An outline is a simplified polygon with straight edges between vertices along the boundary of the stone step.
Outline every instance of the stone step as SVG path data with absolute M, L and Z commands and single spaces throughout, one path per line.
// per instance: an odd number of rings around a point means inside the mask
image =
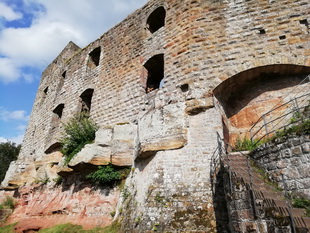
M 225 165 L 230 167 L 232 173 L 236 178 L 241 180 L 244 185 L 250 185 L 251 181 L 252 181 L 252 187 L 256 200 L 262 200 L 264 208 L 269 210 L 268 213 L 272 215 L 275 214 L 275 215 L 280 214 L 280 216 L 289 217 L 289 202 L 284 199 L 283 193 L 277 192 L 269 185 L 263 180 L 260 174 L 253 169 L 251 171 L 252 180 L 250 178 L 248 164 L 246 156 L 235 155 L 229 157 L 224 160 Z M 310 231 L 306 231 L 310 226 L 310 218 L 301 217 L 304 215 L 305 211 L 304 209 L 296 208 L 291 208 L 291 213 L 294 220 L 299 228 L 300 232 L 310 232 Z
M 310 233 L 310 217 L 305 217 L 299 218 L 297 217 L 293 220 L 295 220 L 295 225 L 300 226 L 306 226 L 309 230 Z

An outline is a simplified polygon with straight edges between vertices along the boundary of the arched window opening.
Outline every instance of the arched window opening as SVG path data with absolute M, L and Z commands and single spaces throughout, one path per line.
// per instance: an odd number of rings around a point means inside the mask
M 146 92 L 148 93 L 154 90 L 159 88 L 161 82 L 164 77 L 164 55 L 162 54 L 158 54 L 149 59 L 144 65 L 145 69 L 146 68 L 148 75 L 147 73 Z
M 166 12 L 164 8 L 165 7 L 159 7 L 151 13 L 147 20 L 147 27 L 150 32 L 153 33 L 155 32 L 165 25 L 165 22 Z
M 57 119 L 61 119 L 64 107 L 64 104 L 59 104 L 53 111 L 54 115 Z
M 88 89 L 84 91 L 80 96 L 81 101 L 82 103 L 81 112 L 88 113 L 90 112 L 91 108 L 91 102 L 93 94 L 94 89 Z
M 64 107 L 64 104 L 59 104 L 53 111 L 53 115 L 51 125 L 51 129 L 50 134 L 56 133 L 55 132 L 55 131 L 58 127 L 60 123 L 60 120 L 62 116 Z
M 98 66 L 99 64 L 100 59 L 101 47 L 98 47 L 96 48 L 92 51 L 89 53 L 90 60 L 90 64 L 92 67 L 93 68 Z

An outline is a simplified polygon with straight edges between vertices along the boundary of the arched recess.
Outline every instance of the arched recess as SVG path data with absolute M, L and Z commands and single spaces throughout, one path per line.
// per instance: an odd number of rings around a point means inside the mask
M 249 137 L 249 130 L 255 122 L 259 119 L 261 115 L 267 112 L 276 106 L 279 106 L 287 101 L 292 97 L 304 90 L 306 84 L 309 91 L 309 83 L 299 85 L 302 80 L 306 78 L 306 76 L 310 74 L 310 67 L 298 65 L 290 65 L 277 64 L 271 65 L 261 66 L 243 71 L 227 79 L 215 88 L 213 93 L 222 110 L 223 126 L 225 138 L 225 141 L 233 145 L 238 137 L 242 138 L 246 136 Z M 284 109 L 280 108 L 276 111 L 284 111 Z
M 90 89 L 86 89 L 80 96 L 81 106 L 81 112 L 88 113 L 90 112 L 91 108 L 92 100 L 94 89 L 88 88 Z
M 61 149 L 61 143 L 59 142 L 55 142 L 57 143 L 54 143 L 48 147 L 45 151 L 45 154 L 49 154 L 54 152 L 62 150 Z
M 164 54 L 158 54 L 151 57 L 144 65 L 146 75 L 147 73 L 146 84 L 146 92 L 148 93 L 152 91 L 160 88 L 162 80 L 163 80 L 164 76 Z

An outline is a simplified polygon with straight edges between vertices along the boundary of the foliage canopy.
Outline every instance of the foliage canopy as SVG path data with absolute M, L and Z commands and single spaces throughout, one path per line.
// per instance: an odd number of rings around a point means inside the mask
M 21 146 L 22 145 L 16 145 L 15 143 L 11 142 L 3 142 L 5 143 L 0 143 L 0 182 L 4 179 L 6 172 L 11 162 L 17 159 Z

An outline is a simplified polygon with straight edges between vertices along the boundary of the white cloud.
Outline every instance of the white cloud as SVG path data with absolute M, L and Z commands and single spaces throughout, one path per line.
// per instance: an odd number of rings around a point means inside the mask
M 24 134 L 19 134 L 21 135 L 17 135 L 16 137 L 9 138 L 1 137 L 0 135 L 0 143 L 5 142 L 13 142 L 17 144 L 21 144 L 24 136 Z
M 16 20 L 22 18 L 22 14 L 18 12 L 16 12 L 11 8 L 4 3 L 0 2 L 0 17 L 3 17 L 5 20 L 10 21 Z
M 2 107 L 0 107 L 0 120 L 4 121 L 15 120 L 28 121 L 29 117 L 26 113 L 26 111 L 22 110 L 8 111 L 6 110 Z
M 20 72 L 21 68 L 26 66 L 43 68 L 42 60 L 50 63 L 66 45 L 69 41 L 73 41 L 79 46 L 83 47 L 100 36 L 104 32 L 123 19 L 129 14 L 147 2 L 147 0 L 86 0 L 24 0 L 29 9 L 23 9 L 26 11 L 35 14 L 29 27 L 25 28 L 7 28 L 0 31 L 0 56 L 5 57 L 1 59 L 3 63 L 10 63 L 2 72 L 0 66 L 0 81 L 5 82 L 12 82 L 22 77 Z M 31 9 L 36 9 L 36 11 L 31 11 Z
M 20 73 L 19 69 L 11 58 L 0 58 L 0 81 L 4 83 L 8 83 L 14 81 L 15 81 L 20 77 Z

